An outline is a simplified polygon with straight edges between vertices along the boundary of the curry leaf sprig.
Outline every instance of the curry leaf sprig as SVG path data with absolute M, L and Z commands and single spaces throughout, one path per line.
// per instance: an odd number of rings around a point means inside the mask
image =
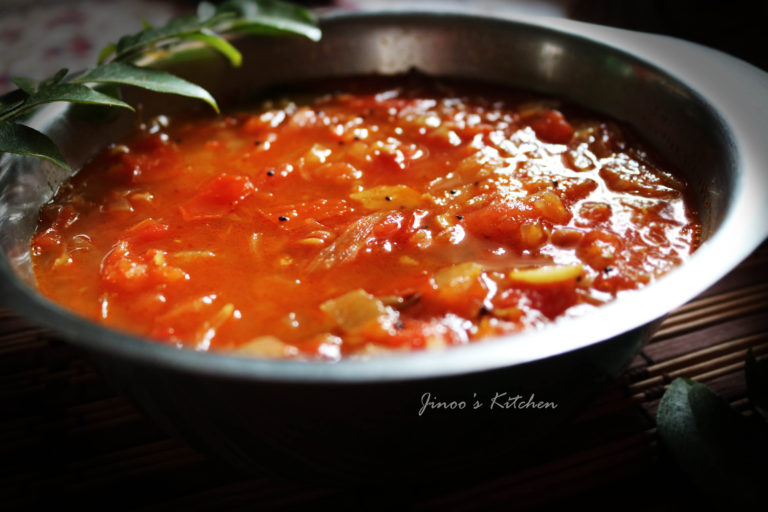
M 66 69 L 61 69 L 52 76 L 39 82 L 23 77 L 11 79 L 18 89 L 0 97 L 0 154 L 4 152 L 41 157 L 65 168 L 70 168 L 53 141 L 43 133 L 18 122 L 39 106 L 50 102 L 67 102 L 99 105 L 133 110 L 132 106 L 120 99 L 118 86 L 129 85 L 157 92 L 180 95 L 204 101 L 218 112 L 218 105 L 210 93 L 203 88 L 167 72 L 139 65 L 138 61 L 150 54 L 158 52 L 172 52 L 181 44 L 192 41 L 206 45 L 222 54 L 234 66 L 240 66 L 242 59 L 241 53 L 222 35 L 240 33 L 276 35 L 285 34 L 297 34 L 317 41 L 320 37 L 320 32 L 311 13 L 300 7 L 276 0 L 229 0 L 217 6 L 204 2 L 198 6 L 197 13 L 174 18 L 164 26 L 154 27 L 145 23 L 143 30 L 120 38 L 116 43 L 109 44 L 99 54 L 98 65 L 72 77 Z
M 708 495 L 742 502 L 747 504 L 764 503 L 764 485 L 768 478 L 768 426 L 765 422 L 768 418 L 768 359 L 757 360 L 750 349 L 747 355 L 745 374 L 750 400 L 758 415 L 746 418 L 731 408 L 728 402 L 705 385 L 689 379 L 677 378 L 672 382 L 662 398 L 657 413 L 657 426 L 661 440 L 682 469 Z

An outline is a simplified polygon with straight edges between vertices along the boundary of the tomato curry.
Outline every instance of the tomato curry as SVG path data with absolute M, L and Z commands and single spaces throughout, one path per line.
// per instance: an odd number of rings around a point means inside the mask
M 699 224 L 686 196 L 686 183 L 666 169 L 621 124 L 555 101 L 473 83 L 412 77 L 364 77 L 315 84 L 313 93 L 302 92 L 282 100 L 266 101 L 257 109 L 214 118 L 158 118 L 145 122 L 129 140 L 110 146 L 74 176 L 42 210 L 40 225 L 31 243 L 38 288 L 53 300 L 98 323 L 180 347 L 263 356 L 331 359 L 397 350 L 435 349 L 538 327 L 562 317 L 580 315 L 628 290 L 640 288 L 684 261 L 698 244 Z

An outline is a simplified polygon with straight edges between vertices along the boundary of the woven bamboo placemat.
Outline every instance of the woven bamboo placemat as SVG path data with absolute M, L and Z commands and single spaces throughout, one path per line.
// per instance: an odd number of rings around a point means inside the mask
M 7 311 L 0 311 L 0 509 L 23 509 L 70 504 L 107 506 L 114 510 L 237 509 L 249 510 L 298 509 L 327 505 L 345 509 L 394 509 L 433 510 L 516 509 L 588 505 L 593 509 L 611 508 L 620 498 L 623 510 L 687 510 L 696 502 L 695 491 L 663 453 L 655 433 L 655 411 L 667 383 L 681 375 L 706 383 L 745 415 L 751 413 L 742 372 L 747 349 L 751 348 L 759 359 L 768 355 L 768 244 L 763 245 L 736 269 L 702 295 L 672 313 L 631 365 L 587 410 L 560 429 L 550 442 L 481 483 L 416 485 L 375 492 L 315 486 L 266 475 L 244 475 L 196 452 L 182 441 L 167 436 L 141 415 L 131 403 L 111 390 L 82 353 Z

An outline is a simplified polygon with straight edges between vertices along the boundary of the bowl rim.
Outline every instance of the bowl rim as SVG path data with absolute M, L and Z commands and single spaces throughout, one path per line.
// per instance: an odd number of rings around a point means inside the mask
M 63 336 L 74 344 L 108 357 L 128 359 L 140 364 L 211 376 L 273 382 L 341 384 L 426 379 L 493 370 L 538 361 L 602 343 L 647 325 L 700 293 L 732 269 L 768 236 L 768 202 L 761 206 L 759 191 L 768 191 L 765 177 L 759 174 L 760 169 L 768 169 L 768 151 L 754 132 L 761 126 L 760 117 L 768 120 L 768 74 L 739 60 L 703 46 L 663 36 L 644 34 L 562 19 L 515 16 L 492 17 L 464 12 L 403 11 L 384 10 L 360 12 L 333 12 L 320 17 L 321 24 L 392 20 L 438 21 L 455 20 L 471 23 L 500 23 L 562 33 L 614 51 L 623 52 L 659 70 L 684 86 L 709 105 L 718 105 L 714 112 L 732 136 L 737 172 L 730 207 L 719 227 L 682 266 L 674 269 L 647 287 L 634 291 L 577 318 L 561 318 L 539 329 L 485 340 L 436 352 L 408 352 L 361 360 L 349 358 L 334 362 L 257 359 L 220 353 L 182 350 L 105 327 L 75 315 L 50 301 L 18 278 L 5 259 L 0 259 L 0 295 L 11 309 Z M 29 123 L 42 126 L 57 110 L 52 106 L 39 111 Z M 747 94 L 758 95 L 763 101 L 748 100 Z M 710 74 L 718 80 L 700 82 Z M 750 224 L 747 219 L 763 221 Z

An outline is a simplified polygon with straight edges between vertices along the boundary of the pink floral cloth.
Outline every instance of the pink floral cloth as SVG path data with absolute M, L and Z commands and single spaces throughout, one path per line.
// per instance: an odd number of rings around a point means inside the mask
M 141 30 L 143 19 L 152 24 L 162 24 L 175 15 L 190 7 L 194 4 L 164 0 L 160 1 L 142 0 L 125 1 L 115 0 L 74 0 L 55 2 L 34 1 L 12 2 L 0 0 L 0 94 L 16 88 L 11 81 L 12 77 L 23 76 L 38 80 L 46 78 L 62 68 L 76 71 L 95 64 L 100 50 L 109 43 L 117 40 L 120 36 Z

